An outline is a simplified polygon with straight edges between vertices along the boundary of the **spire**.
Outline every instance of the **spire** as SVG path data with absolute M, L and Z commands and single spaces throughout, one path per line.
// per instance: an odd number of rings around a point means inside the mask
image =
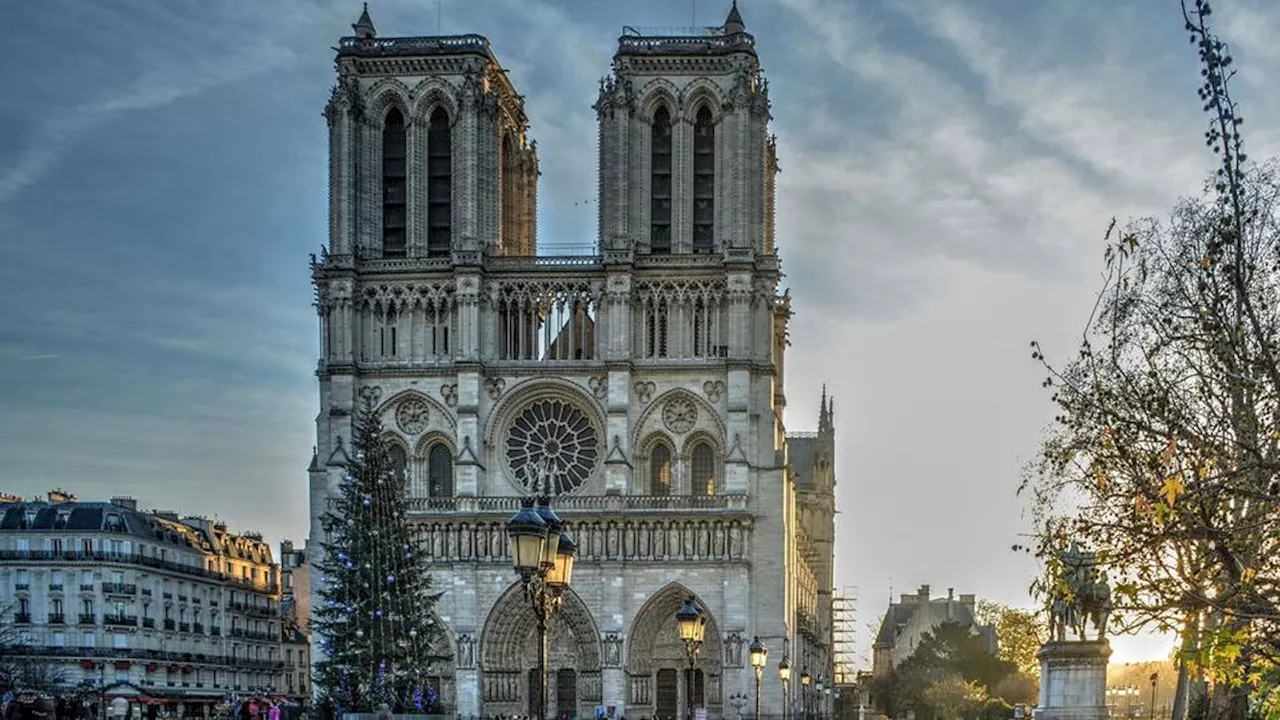
M 352 25 L 356 37 L 360 39 L 369 39 L 376 38 L 376 30 L 369 14 L 367 1 L 363 7 L 363 11 L 357 22 Z
M 722 29 L 726 35 L 730 35 L 742 33 L 746 31 L 745 25 L 737 7 L 736 0 L 734 0 Z
M 832 422 L 830 407 L 828 400 L 826 384 L 824 382 L 822 390 L 822 395 L 820 403 L 820 412 L 818 429 L 819 433 L 831 429 L 831 420 Z

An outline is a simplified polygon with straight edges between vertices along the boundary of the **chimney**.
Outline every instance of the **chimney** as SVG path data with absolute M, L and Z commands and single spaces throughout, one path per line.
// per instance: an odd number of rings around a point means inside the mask
M 917 597 L 911 594 L 904 593 L 901 594 L 901 598 L 900 605 L 914 605 L 917 601 Z
M 953 609 L 954 603 L 954 588 L 948 588 L 948 592 L 946 608 L 946 617 L 948 621 L 954 620 L 954 613 Z
M 152 513 L 155 517 L 173 522 L 180 522 L 177 512 L 168 510 L 154 510 Z
M 130 510 L 137 510 L 137 501 L 133 497 L 127 496 L 115 496 L 110 499 L 110 504 Z
M 927 603 L 930 599 L 930 587 L 927 583 L 920 586 L 918 593 L 920 602 Z
M 961 594 L 959 597 L 960 603 L 968 608 L 972 612 L 974 611 L 976 603 L 974 594 Z

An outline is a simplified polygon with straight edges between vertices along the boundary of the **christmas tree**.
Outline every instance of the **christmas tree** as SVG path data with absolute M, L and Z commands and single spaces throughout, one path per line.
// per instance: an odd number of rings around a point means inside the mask
M 427 682 L 435 666 L 451 658 L 437 649 L 449 646 L 442 627 L 434 621 L 432 610 L 439 595 L 432 591 L 425 556 L 414 538 L 408 520 L 406 479 L 396 472 L 382 434 L 381 423 L 368 404 L 359 415 L 347 473 L 322 520 L 325 535 L 323 559 L 316 565 L 321 578 L 320 601 L 313 611 L 312 628 L 318 635 L 320 654 L 315 670 L 315 686 L 327 718 L 350 712 L 373 712 L 383 703 L 396 712 L 436 713 L 440 711 L 436 690 Z

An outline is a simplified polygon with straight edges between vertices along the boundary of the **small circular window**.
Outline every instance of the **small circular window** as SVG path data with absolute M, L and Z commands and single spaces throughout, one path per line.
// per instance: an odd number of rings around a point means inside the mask
M 572 492 L 586 482 L 598 465 L 600 456 L 599 432 L 583 410 L 572 403 L 557 399 L 542 399 L 529 404 L 513 420 L 506 434 L 505 450 L 508 466 L 516 481 L 526 492 L 555 495 Z

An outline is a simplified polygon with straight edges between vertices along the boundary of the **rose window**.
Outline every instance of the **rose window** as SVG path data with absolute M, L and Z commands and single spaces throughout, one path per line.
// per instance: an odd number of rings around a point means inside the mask
M 520 412 L 511 424 L 506 436 L 506 456 L 512 475 L 524 490 L 531 493 L 564 494 L 575 490 L 587 480 L 598 465 L 600 444 L 598 431 L 582 410 L 575 405 L 558 399 L 544 399 L 533 403 Z

